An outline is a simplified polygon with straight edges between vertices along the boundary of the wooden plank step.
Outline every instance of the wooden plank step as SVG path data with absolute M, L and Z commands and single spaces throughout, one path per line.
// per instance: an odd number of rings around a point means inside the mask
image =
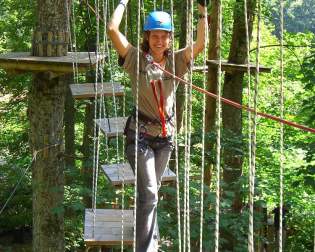
M 50 72 L 64 73 L 66 72 L 73 73 L 73 63 L 76 63 L 78 71 L 82 72 L 90 69 L 95 65 L 97 61 L 104 59 L 105 55 L 101 55 L 96 56 L 95 52 L 68 52 L 67 56 L 55 57 L 46 57 L 32 56 L 30 52 L 11 52 L 4 54 L 0 54 L 0 68 L 10 71 L 21 71 Z
M 122 237 L 122 218 L 123 220 L 123 230 L 124 234 L 123 239 L 125 245 L 132 245 L 133 241 L 133 227 L 134 217 L 133 210 L 123 210 L 123 219 L 122 216 L 122 210 L 118 209 L 95 209 L 95 223 L 94 220 L 94 214 L 92 209 L 85 209 L 84 232 L 84 241 L 87 246 L 107 246 L 120 245 Z
M 246 64 L 242 64 L 230 63 L 225 60 L 222 60 L 221 63 L 221 67 L 222 71 L 230 72 L 235 71 L 239 71 L 246 72 L 247 70 L 247 66 Z M 207 60 L 207 65 L 210 67 L 218 67 L 219 63 L 219 60 Z M 259 67 L 259 71 L 263 73 L 263 72 L 270 73 L 272 69 L 272 68 L 261 65 Z M 255 73 L 256 71 L 256 64 L 252 63 L 250 63 L 250 69 L 251 73 Z
M 118 132 L 118 135 L 122 135 L 124 132 L 125 125 L 128 117 L 119 117 L 115 118 L 108 118 L 96 119 L 95 121 L 98 127 L 100 127 L 101 131 L 108 137 L 115 137 L 117 134 Z
M 135 183 L 135 179 L 134 174 L 131 167 L 129 163 L 125 163 L 123 164 L 119 164 L 103 165 L 101 166 L 104 172 L 107 177 L 111 182 L 114 186 L 122 185 L 123 180 L 125 184 L 133 184 Z M 167 167 L 162 177 L 162 182 L 176 181 L 176 174 L 168 168 Z
M 100 95 L 108 96 L 112 96 L 113 94 L 113 88 L 114 86 L 114 95 L 116 96 L 120 96 L 124 95 L 124 86 L 123 86 L 118 82 L 114 82 L 112 86 L 112 82 L 106 82 L 104 83 L 99 83 L 98 82 L 96 86 L 95 83 L 71 84 L 70 87 L 72 94 L 75 99 L 80 99 L 95 98 L 96 92 L 97 90 L 97 96 L 102 96 Z

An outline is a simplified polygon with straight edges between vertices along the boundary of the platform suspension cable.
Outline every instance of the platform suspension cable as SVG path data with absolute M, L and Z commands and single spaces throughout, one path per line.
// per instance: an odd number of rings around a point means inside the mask
M 256 166 L 256 157 L 257 135 L 257 115 L 258 93 L 259 78 L 260 76 L 259 70 L 260 58 L 261 26 L 261 1 L 259 0 L 257 2 L 257 19 L 258 17 L 257 26 L 257 33 L 256 38 L 257 36 L 256 59 L 256 69 L 254 85 L 253 104 L 254 111 L 251 115 L 251 123 L 252 127 L 251 138 L 251 164 L 250 168 L 251 168 L 249 175 L 250 190 L 249 199 L 250 197 L 249 206 L 250 210 L 249 217 L 249 241 L 250 245 L 249 250 L 250 252 L 254 252 L 254 208 L 255 188 Z
M 220 231 L 219 233 L 220 209 L 220 188 L 221 166 L 221 130 L 222 118 L 221 95 L 221 76 L 222 72 L 221 70 L 222 66 L 221 51 L 222 29 L 222 8 L 221 1 L 218 3 L 219 7 L 219 62 L 217 76 L 217 97 L 216 104 L 216 118 L 215 122 L 216 128 L 216 192 L 215 215 L 215 246 L 214 248 L 215 252 L 219 251 L 219 238 Z
M 189 163 L 188 152 L 188 124 L 189 120 L 188 115 L 189 115 L 188 108 L 189 107 L 188 102 L 189 88 L 190 82 L 186 82 L 189 84 L 185 86 L 185 88 L 184 93 L 185 91 L 184 113 L 185 117 L 184 118 L 184 141 L 185 149 L 184 170 L 184 210 L 183 219 L 184 217 L 183 224 L 183 252 L 186 252 L 186 250 L 188 246 L 188 231 L 189 227 L 188 220 L 189 213 L 188 212 L 188 190 L 189 188 L 188 183 L 189 179 L 188 168 Z M 187 30 L 186 39 L 186 45 L 189 45 L 191 36 L 190 35 L 190 27 L 191 29 L 190 20 L 190 0 L 186 0 L 186 26 Z
M 118 116 L 117 109 L 117 105 L 115 93 L 115 88 L 113 80 L 112 65 L 111 52 L 110 54 L 109 41 L 107 35 L 106 29 L 107 25 L 107 15 L 108 17 L 106 10 L 108 10 L 108 4 L 109 6 L 108 0 L 104 0 L 103 4 L 103 8 L 104 30 L 104 42 L 105 48 L 108 53 L 108 65 L 110 82 L 112 87 L 112 95 L 114 111 L 114 117 L 117 118 Z M 125 175 L 124 170 L 123 168 L 122 181 L 123 188 L 122 191 L 122 199 L 121 222 L 121 251 L 123 251 L 124 247 L 124 191 Z M 120 158 L 119 149 L 118 126 L 117 124 L 116 127 L 116 138 L 115 136 L 116 144 L 116 159 L 119 164 Z M 117 175 L 120 176 L 120 174 Z
M 72 64 L 73 72 L 73 77 L 75 84 L 79 83 L 79 79 L 78 62 L 78 55 L 76 43 L 76 28 L 75 9 L 74 2 L 73 0 L 70 7 L 69 5 L 69 1 L 66 1 L 67 16 L 69 40 L 70 46 L 70 51 L 73 52 L 74 52 L 74 59 Z M 72 37 L 71 27 L 70 29 L 72 23 L 73 35 Z
M 204 181 L 205 159 L 205 130 L 206 108 L 206 96 L 207 95 L 203 94 L 202 101 L 202 108 L 203 106 L 202 115 L 202 140 L 201 161 L 201 173 L 200 194 L 200 239 L 199 243 L 200 243 L 199 251 L 202 252 L 203 246 L 203 233 L 204 211 Z M 206 83 L 207 79 L 206 72 L 206 66 L 207 52 L 206 48 L 208 48 L 209 37 L 208 36 L 208 11 L 206 7 L 205 10 L 205 14 L 206 18 L 205 25 L 205 39 L 204 43 L 205 45 L 204 47 L 205 49 L 203 53 L 203 89 L 206 89 Z
M 183 218 L 183 252 L 186 252 L 187 242 L 186 236 L 187 224 L 187 219 L 186 214 L 187 216 L 187 195 L 186 191 L 187 185 L 187 178 L 186 169 L 184 169 L 184 200 L 183 213 L 184 211 Z M 185 108 L 183 112 L 184 116 L 184 126 L 183 124 L 184 130 L 184 135 L 185 149 L 185 153 L 187 153 L 186 150 L 187 142 L 186 144 L 187 136 L 187 110 L 187 95 L 188 97 L 187 91 L 188 93 L 187 87 L 190 83 L 188 81 L 186 86 L 185 84 L 185 91 L 184 89 L 185 97 L 184 106 Z M 190 0 L 186 0 L 186 29 L 188 30 L 190 26 L 189 27 L 188 2 Z M 187 46 L 189 42 L 188 37 L 189 37 L 186 33 L 186 44 Z M 186 167 L 186 154 L 185 157 L 184 167 Z
M 99 75 L 102 74 L 102 70 L 98 60 L 101 53 L 100 42 L 100 14 L 99 9 L 100 11 L 100 5 L 99 0 L 95 0 L 96 22 L 96 62 L 95 79 L 95 83 L 94 87 L 96 92 L 95 93 L 94 115 L 101 120 L 102 112 L 102 96 L 100 99 L 100 103 L 97 102 L 98 96 L 98 83 Z M 94 134 L 93 149 L 94 153 L 93 160 L 93 190 L 92 188 L 93 196 L 92 200 L 93 220 L 93 230 L 92 235 L 94 238 L 95 230 L 96 206 L 97 202 L 97 196 L 98 178 L 99 168 L 100 142 L 100 128 L 96 126 L 96 121 L 94 121 Z
M 121 252 L 125 251 L 124 250 L 124 221 L 125 201 L 125 169 L 123 169 L 122 174 L 122 179 L 121 198 L 121 218 L 122 216 L 121 225 Z M 128 8 L 125 8 L 125 19 L 124 34 L 127 39 L 128 29 Z M 126 96 L 125 89 L 123 91 L 123 117 L 125 117 L 126 113 L 126 99 L 125 94 Z M 125 145 L 125 138 L 123 136 L 122 142 L 122 146 L 124 151 Z M 126 79 L 126 75 L 127 76 L 125 72 L 123 72 L 123 75 Z
M 172 83 L 174 90 L 173 92 L 174 96 L 174 109 L 175 113 L 174 126 L 174 133 L 175 131 L 174 138 L 174 144 L 175 148 L 174 149 L 175 157 L 175 161 L 176 183 L 176 196 L 177 216 L 177 222 L 178 244 L 178 252 L 182 252 L 181 235 L 181 217 L 180 192 L 179 171 L 178 153 L 178 149 L 177 124 L 177 112 L 176 114 L 177 109 L 176 92 L 176 82 L 174 78 L 173 77 Z M 175 36 L 173 31 L 172 34 L 172 73 L 175 74 Z M 174 27 L 174 5 L 173 0 L 170 0 L 170 4 L 172 27 Z
M 191 158 L 191 148 L 192 116 L 192 78 L 193 72 L 192 70 L 194 65 L 193 50 L 194 39 L 193 38 L 194 25 L 193 24 L 193 13 L 194 7 L 193 0 L 190 0 L 190 9 L 189 14 L 190 18 L 189 37 L 191 49 L 191 63 L 190 65 L 191 69 L 189 75 L 190 80 L 190 84 L 188 90 L 189 94 L 188 95 L 188 125 L 187 132 L 188 130 L 187 149 L 187 163 L 188 165 L 184 167 L 187 169 L 187 185 L 186 183 L 187 189 L 187 242 L 187 251 L 190 252 L 191 250 L 191 246 L 190 241 L 191 237 L 190 230 L 190 182 Z
M 144 0 L 141 0 L 141 7 L 142 5 L 141 11 L 142 9 L 143 24 L 145 23 L 146 15 L 146 14 L 144 6 Z
M 283 181 L 284 167 L 284 125 L 280 123 L 280 180 L 280 193 L 279 216 L 279 252 L 282 252 L 283 248 L 283 203 L 284 185 Z M 283 44 L 284 30 L 284 4 L 283 0 L 280 0 L 280 56 L 280 116 L 283 120 L 284 116 L 284 48 Z
M 108 64 L 107 64 L 109 72 L 109 79 L 111 84 L 112 90 L 112 97 L 114 113 L 114 117 L 117 118 L 118 116 L 117 109 L 117 105 L 115 93 L 115 88 L 113 79 L 112 66 L 113 62 L 112 62 L 110 50 L 109 45 L 109 41 L 107 35 L 106 29 L 107 25 L 107 16 L 104 11 L 104 27 L 104 32 L 103 30 L 104 36 L 104 46 L 105 44 L 104 50 L 105 48 L 108 54 Z M 115 136 L 116 144 L 116 157 L 118 163 L 120 161 L 119 148 L 118 128 L 118 125 L 117 124 L 115 129 L 116 133 L 116 138 Z M 105 0 L 103 3 L 103 10 L 106 11 L 108 4 L 108 0 Z M 102 84 L 103 87 L 103 73 L 101 76 Z
M 248 236 L 248 252 L 254 252 L 254 218 L 253 220 L 254 212 L 253 213 L 254 188 L 252 183 L 252 123 L 251 118 L 252 116 L 251 111 L 248 111 L 248 155 L 249 187 L 249 213 Z M 251 85 L 250 62 L 250 47 L 249 30 L 248 17 L 247 0 L 244 0 L 244 16 L 245 20 L 246 40 L 246 48 L 247 54 L 246 58 L 247 72 L 247 90 L 248 102 L 248 106 L 251 107 Z
M 137 239 L 136 235 L 137 229 L 136 231 L 137 215 L 137 197 L 138 189 L 137 191 L 138 179 L 137 177 L 138 173 L 138 150 L 139 128 L 138 130 L 139 124 L 139 84 L 140 78 L 139 74 L 140 64 L 140 33 L 141 27 L 140 29 L 141 13 L 141 0 L 138 0 L 137 3 L 138 3 L 137 24 L 137 58 L 136 69 L 137 73 L 136 80 L 136 94 L 135 101 L 136 113 L 135 118 L 136 116 L 135 135 L 135 176 L 134 197 L 134 221 L 133 226 L 134 230 L 133 237 L 133 252 L 136 252 L 136 239 Z

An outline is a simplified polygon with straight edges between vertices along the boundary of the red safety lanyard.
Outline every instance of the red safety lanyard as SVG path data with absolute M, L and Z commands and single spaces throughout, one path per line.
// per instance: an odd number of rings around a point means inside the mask
M 155 82 L 154 80 L 151 80 L 150 82 L 153 92 L 158 108 L 159 112 L 160 119 L 162 124 L 162 136 L 165 137 L 167 136 L 166 122 L 164 110 L 164 100 L 162 87 L 162 83 L 160 79 L 156 81 L 158 82 L 157 83 L 159 87 L 160 91 L 160 103 L 158 100 L 156 87 Z

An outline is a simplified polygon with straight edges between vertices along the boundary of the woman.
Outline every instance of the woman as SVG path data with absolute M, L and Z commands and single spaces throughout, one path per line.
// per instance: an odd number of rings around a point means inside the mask
M 158 191 L 161 184 L 161 179 L 170 157 L 172 149 L 172 141 L 174 133 L 174 114 L 173 109 L 174 105 L 175 89 L 173 79 L 151 64 L 153 62 L 157 63 L 166 70 L 173 72 L 173 59 L 170 48 L 173 28 L 170 15 L 166 12 L 156 11 L 149 14 L 144 25 L 144 33 L 139 62 L 139 84 L 138 89 L 139 93 L 138 104 L 138 152 L 137 156 L 138 172 L 137 188 L 138 192 L 137 205 L 136 252 L 152 252 L 157 251 L 158 232 L 157 223 L 157 213 Z M 107 28 L 109 36 L 122 61 L 123 68 L 130 76 L 133 96 L 136 97 L 137 83 L 137 63 L 138 53 L 137 48 L 133 47 L 119 30 L 120 25 L 128 0 L 122 0 L 118 5 L 113 14 Z M 175 75 L 181 77 L 188 71 L 190 62 L 203 50 L 205 37 L 205 0 L 197 2 L 200 14 L 197 29 L 197 38 L 193 45 L 174 52 L 175 66 Z M 128 118 L 125 133 L 127 138 L 126 155 L 131 166 L 135 171 L 135 147 L 136 118 L 135 113 Z

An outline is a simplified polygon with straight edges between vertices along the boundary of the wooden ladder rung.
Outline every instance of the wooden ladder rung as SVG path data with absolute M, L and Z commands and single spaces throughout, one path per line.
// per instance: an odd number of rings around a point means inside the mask
M 100 127 L 101 131 L 108 137 L 114 137 L 118 135 L 122 135 L 124 132 L 125 125 L 128 117 L 119 117 L 115 118 L 107 118 L 97 119 L 95 120 L 98 127 Z
M 123 226 L 123 240 L 125 245 L 132 245 L 133 241 L 133 233 L 134 217 L 133 210 L 107 209 L 95 209 L 95 219 L 94 216 L 93 209 L 85 209 L 84 232 L 84 239 L 86 246 L 112 246 L 121 244 L 122 236 L 122 224 Z
M 109 82 L 102 83 L 97 83 L 97 85 L 94 84 L 96 83 L 73 84 L 70 85 L 71 92 L 74 98 L 77 99 L 82 99 L 95 98 L 96 93 L 98 97 L 102 95 L 107 96 L 114 96 L 112 95 L 119 96 L 123 96 L 124 94 L 124 86 L 120 85 L 122 84 L 118 82 L 112 82 L 114 83 Z
M 131 167 L 129 163 L 122 163 L 124 164 L 119 164 L 103 165 L 101 166 L 104 172 L 107 177 L 111 182 L 113 185 L 118 186 L 123 184 L 133 184 L 135 183 L 135 179 L 134 174 Z M 168 168 L 167 167 L 162 177 L 162 182 L 176 181 L 176 174 Z

